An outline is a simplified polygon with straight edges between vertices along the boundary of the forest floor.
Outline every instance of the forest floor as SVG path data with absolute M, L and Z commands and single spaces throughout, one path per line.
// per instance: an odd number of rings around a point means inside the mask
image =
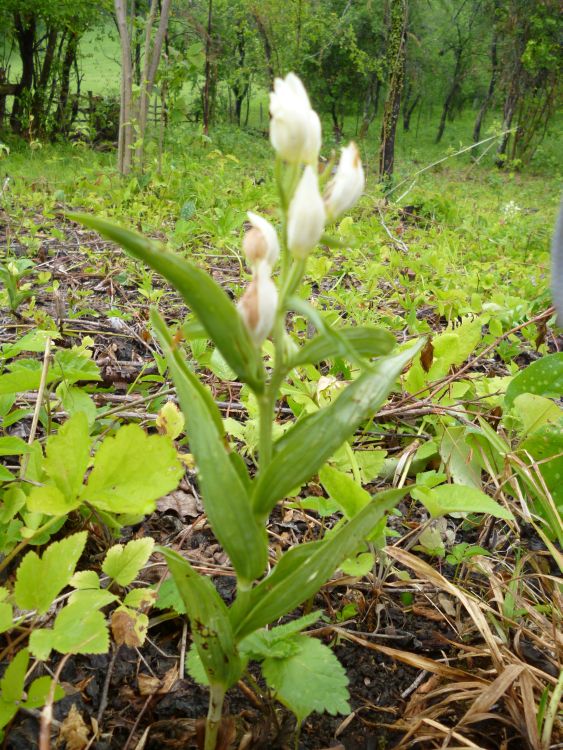
M 405 380 L 377 417 L 349 442 L 353 458 L 371 452 L 372 463 L 361 465 L 362 484 L 369 492 L 420 482 L 417 476 L 431 473 L 471 484 L 476 473 L 481 488 L 515 515 L 510 523 L 479 513 L 432 520 L 423 506 L 407 495 L 390 521 L 387 545 L 371 571 L 361 577 L 338 573 L 307 606 L 323 610 L 323 618 L 309 632 L 332 646 L 350 678 L 351 712 L 348 716 L 311 715 L 304 723 L 297 744 L 302 750 L 396 748 L 548 749 L 562 746 L 563 731 L 555 716 L 547 733 L 546 709 L 558 683 L 561 665 L 561 552 L 542 516 L 539 497 L 513 475 L 525 437 L 518 416 L 503 407 L 507 384 L 525 367 L 563 348 L 549 299 L 549 239 L 556 203 L 543 176 L 506 175 L 468 166 L 431 175 L 398 204 L 385 204 L 373 187 L 353 217 L 338 228 L 346 250 L 323 250 L 311 258 L 308 273 L 309 294 L 319 308 L 351 323 L 386 325 L 401 342 L 408 335 L 431 334 L 435 342 L 448 333 L 467 337 L 475 320 L 480 333 L 461 359 L 436 377 L 423 395 Z M 239 247 L 245 209 L 271 211 L 273 186 L 260 146 L 250 162 L 248 143 L 227 148 L 194 147 L 187 163 L 125 184 L 99 163 L 77 178 L 69 166 L 63 178 L 46 155 L 34 155 L 34 176 L 14 168 L 0 205 L 0 259 L 30 258 L 29 293 L 14 315 L 4 308 L 0 314 L 0 344 L 10 346 L 35 329 L 53 330 L 57 350 L 85 346 L 100 375 L 96 383 L 76 381 L 93 406 L 97 434 L 132 421 L 153 432 L 159 408 L 174 395 L 149 328 L 148 307 L 155 304 L 170 324 L 185 320 L 186 307 L 159 279 L 125 258 L 120 250 L 65 218 L 68 209 L 110 214 L 168 243 L 204 265 L 232 296 L 239 296 L 244 277 Z M 149 750 L 198 747 L 208 693 L 190 678 L 183 665 L 190 632 L 183 618 L 152 610 L 143 648 L 113 647 L 107 655 L 68 657 L 59 677 L 66 696 L 55 703 L 52 729 L 60 750 Z M 121 543 L 146 536 L 185 555 L 198 570 L 209 575 L 228 604 L 234 593 L 234 572 L 207 525 L 194 470 L 188 470 L 176 491 L 158 501 L 156 512 L 122 531 Z M 229 692 L 220 748 L 294 748 L 296 722 L 253 674 Z M 210 347 L 192 342 L 186 350 L 220 407 L 232 441 L 250 466 L 256 448 L 244 386 L 227 380 Z M 316 477 L 275 511 L 268 526 L 272 554 L 318 535 L 335 517 L 322 512 L 323 487 Z M 324 384 L 351 377 L 341 362 L 328 362 L 294 382 L 280 404 L 279 421 L 298 418 L 302 409 L 320 398 Z M 38 710 L 25 710 L 9 725 L 2 747 L 9 750 L 38 748 Z M 6 414 L 17 415 L 1 433 L 27 439 L 37 396 L 33 389 L 17 393 Z M 480 426 L 489 427 L 510 446 L 504 461 L 492 467 L 469 436 Z M 54 386 L 47 393 L 38 433 L 40 440 L 69 414 Z M 114 540 L 103 525 L 89 520 L 86 559 L 94 569 Z M 561 495 L 530 454 L 526 467 L 552 503 Z M 137 579 L 145 585 L 159 584 L 167 573 L 161 557 L 153 556 Z M 55 655 L 40 668 L 52 675 L 62 658 Z M 10 658 L 11 635 L 0 640 L 4 660 Z M 355 468 L 340 454 L 334 464 L 348 473 Z M 64 532 L 80 528 L 79 516 L 70 519 Z M 185 438 L 177 439 L 179 451 L 188 449 Z

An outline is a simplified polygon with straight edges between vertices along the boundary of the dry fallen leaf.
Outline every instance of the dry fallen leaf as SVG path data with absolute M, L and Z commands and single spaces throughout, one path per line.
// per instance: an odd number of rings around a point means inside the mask
M 117 645 L 125 645 L 129 647 L 138 647 L 143 645 L 146 636 L 148 625 L 148 620 L 147 615 L 122 607 L 114 611 L 111 618 L 111 629 L 114 640 Z
M 59 739 L 66 742 L 66 750 L 84 750 L 88 744 L 90 731 L 84 721 L 75 704 L 73 704 L 68 714 L 61 724 L 59 730 Z
M 180 490 L 176 490 L 157 501 L 157 511 L 164 512 L 170 510 L 174 511 L 181 518 L 190 517 L 195 518 L 201 515 L 203 510 L 194 495 Z

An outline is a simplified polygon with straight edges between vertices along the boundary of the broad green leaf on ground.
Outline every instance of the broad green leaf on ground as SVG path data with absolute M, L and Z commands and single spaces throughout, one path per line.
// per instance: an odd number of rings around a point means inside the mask
M 33 550 L 27 553 L 18 567 L 14 589 L 14 596 L 17 606 L 22 609 L 35 610 L 40 614 L 45 613 L 62 590 L 69 582 L 86 543 L 87 532 L 79 532 L 60 541 L 51 543 L 40 558 Z
M 120 428 L 114 437 L 106 437 L 94 458 L 94 465 L 87 483 L 80 496 L 81 502 L 88 502 L 99 509 L 115 513 L 132 513 L 145 514 L 154 511 L 157 499 L 175 489 L 184 472 L 172 443 L 168 438 L 158 435 L 147 435 L 138 425 L 130 424 Z
M 269 656 L 283 656 L 295 652 L 295 647 L 291 645 L 287 649 L 286 644 L 291 644 L 293 637 L 318 621 L 322 615 L 322 611 L 315 611 L 278 626 L 268 629 L 260 629 L 244 638 L 239 644 L 239 651 L 246 659 L 261 660 Z
M 319 473 L 319 479 L 331 499 L 337 502 L 341 510 L 344 514 L 346 518 L 351 519 L 365 507 L 371 500 L 371 495 L 365 490 L 350 476 L 336 469 L 329 466 L 324 466 Z
M 420 341 L 401 352 L 382 358 L 350 384 L 329 406 L 303 419 L 281 437 L 274 446 L 275 454 L 271 462 L 257 479 L 253 500 L 256 513 L 261 517 L 267 517 L 277 501 L 283 498 L 317 472 L 344 441 L 359 427 L 362 422 L 374 414 L 384 402 L 405 366 L 420 349 L 424 342 Z
M 56 395 L 61 401 L 63 408 L 72 416 L 78 412 L 83 412 L 87 418 L 90 429 L 95 422 L 97 411 L 96 406 L 91 397 L 81 388 L 77 386 L 69 386 L 66 382 L 62 382 L 56 389 Z
M 442 422 L 438 443 L 440 455 L 448 473 L 457 484 L 461 484 L 479 489 L 481 488 L 481 470 L 473 449 L 466 441 L 467 433 L 463 426 L 452 426 Z
M 559 421 L 563 416 L 563 410 L 549 398 L 529 393 L 524 393 L 517 396 L 514 400 L 513 410 L 521 422 L 524 435 L 529 435 L 546 424 Z
M 104 561 L 102 567 L 103 572 L 121 586 L 127 586 L 136 578 L 142 568 L 148 560 L 154 548 L 154 539 L 148 537 L 134 540 L 129 542 L 124 546 L 120 544 L 115 545 L 108 550 Z
M 85 654 L 98 654 L 107 653 L 109 646 L 109 633 L 105 617 L 100 611 L 92 609 L 87 602 L 77 602 L 65 606 L 58 614 L 52 629 L 38 629 L 33 631 L 30 637 L 30 651 L 37 658 L 44 661 L 48 659 L 52 649 L 60 653 Z
M 0 347 L 2 356 L 7 359 L 13 357 L 22 352 L 26 352 L 43 353 L 48 339 L 55 340 L 61 338 L 61 334 L 57 331 L 51 331 L 36 329 L 26 334 L 13 343 L 5 344 Z
M 11 604 L 5 601 L 0 601 L 0 633 L 5 632 L 13 627 L 13 608 Z
M 559 511 L 563 511 L 563 418 L 556 422 L 543 425 L 519 445 L 519 455 L 523 450 L 532 457 L 538 463 L 539 469 L 552 496 L 554 502 Z M 527 464 L 531 463 L 524 453 L 523 457 Z
M 347 575 L 357 577 L 362 577 L 368 574 L 372 570 L 375 563 L 375 558 L 373 552 L 363 552 L 354 557 L 351 557 L 341 563 L 339 568 Z
M 512 513 L 481 491 L 473 487 L 454 484 L 446 484 L 433 488 L 420 486 L 412 487 L 411 496 L 422 503 L 434 518 L 451 513 L 484 513 L 507 520 L 513 520 Z
M 424 388 L 426 384 L 446 376 L 452 366 L 460 365 L 470 356 L 481 340 L 483 321 L 479 318 L 465 318 L 460 324 L 452 324 L 446 331 L 432 338 L 433 352 L 432 362 L 427 372 L 424 370 L 419 355 L 414 361 L 405 380 L 405 387 L 408 392 L 414 393 Z
M 24 687 L 25 677 L 29 661 L 29 651 L 26 649 L 22 649 L 12 658 L 8 665 L 0 682 L 0 697 L 3 703 L 14 703 L 21 700 Z
M 12 368 L 11 372 L 0 375 L 0 395 L 14 393 L 18 393 L 31 390 L 37 390 L 41 380 L 41 367 L 35 367 L 31 368 L 29 367 L 20 366 L 16 368 Z M 49 385 L 56 377 L 52 372 L 48 372 L 46 380 Z
M 42 707 L 46 703 L 53 681 L 51 677 L 47 676 L 42 676 L 33 681 L 27 690 L 27 698 L 23 705 L 25 708 L 30 709 Z M 57 684 L 54 691 L 54 700 L 57 701 L 65 697 L 65 692 L 63 688 Z
M 298 649 L 286 658 L 266 658 L 262 665 L 262 671 L 268 685 L 278 699 L 296 715 L 299 725 L 314 711 L 321 713 L 326 712 L 332 715 L 350 713 L 348 680 L 344 669 L 331 649 L 316 639 L 305 636 L 295 636 L 293 640 Z
M 57 380 L 63 381 L 70 385 L 80 381 L 100 381 L 101 377 L 98 365 L 91 358 L 89 352 L 79 347 L 73 347 L 70 349 L 61 349 L 57 350 L 53 358 L 52 371 Z
M 241 476 L 246 470 L 242 461 L 237 468 L 230 459 L 226 444 L 221 416 L 209 390 L 197 378 L 173 344 L 170 332 L 156 311 L 152 311 L 151 319 L 169 366 L 186 419 L 190 448 L 197 464 L 199 484 L 208 520 L 215 535 L 227 553 L 239 577 L 249 583 L 263 574 L 267 563 L 267 549 L 265 528 L 254 516 L 246 485 Z
M 559 399 L 563 393 L 563 351 L 553 354 L 547 355 L 529 365 L 526 369 L 518 373 L 512 380 L 508 386 L 505 397 L 505 405 L 507 409 L 511 408 L 517 396 L 524 393 L 529 393 L 544 396 L 551 396 Z
M 243 381 L 247 382 L 259 391 L 263 390 L 264 375 L 261 360 L 245 326 L 235 307 L 228 296 L 210 275 L 190 262 L 172 253 L 165 251 L 161 247 L 135 232 L 118 226 L 105 219 L 84 214 L 75 214 L 71 218 L 97 231 L 105 237 L 119 244 L 132 256 L 146 263 L 154 270 L 162 275 L 174 286 L 205 327 L 209 335 L 227 362 Z

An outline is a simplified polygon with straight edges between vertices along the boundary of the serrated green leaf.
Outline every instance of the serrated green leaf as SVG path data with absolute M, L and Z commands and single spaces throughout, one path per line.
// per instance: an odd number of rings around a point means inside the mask
M 332 651 L 318 640 L 305 636 L 295 636 L 294 641 L 298 649 L 289 657 L 280 659 L 272 658 L 265 659 L 262 665 L 262 671 L 268 685 L 280 701 L 296 715 L 299 725 L 313 712 L 336 714 L 350 713 L 348 685 L 348 679 L 344 669 Z
M 73 214 L 69 217 L 97 231 L 103 236 L 119 244 L 132 256 L 144 262 L 167 279 L 177 290 L 205 327 L 209 335 L 227 362 L 243 381 L 247 382 L 258 392 L 263 391 L 264 379 L 264 372 L 262 363 L 257 351 L 235 307 L 227 295 L 209 274 L 183 258 L 164 250 L 156 244 L 136 233 L 116 225 L 105 219 L 83 214 Z
M 431 489 L 426 487 L 414 487 L 411 491 L 411 497 L 422 502 L 433 518 L 452 513 L 484 513 L 507 520 L 513 520 L 512 513 L 481 491 L 475 488 L 462 485 L 450 484 L 445 484 Z
M 209 685 L 209 681 L 202 661 L 195 643 L 192 643 L 188 651 L 185 662 L 186 669 L 192 678 L 199 684 L 208 687 Z
M 79 381 L 97 381 L 101 380 L 99 368 L 96 363 L 92 360 L 88 353 L 78 348 L 74 347 L 71 349 L 59 349 L 54 356 L 51 371 L 54 377 L 58 380 L 62 380 L 71 385 Z
M 509 384 L 505 396 L 505 408 L 511 408 L 516 397 L 524 392 L 544 396 L 551 396 L 559 399 L 563 391 L 563 352 L 559 352 L 547 355 L 529 365 L 526 369 L 518 373 Z
M 118 600 L 118 597 L 106 589 L 76 589 L 70 596 L 68 600 L 70 604 L 80 603 L 79 604 L 90 609 L 100 609 Z
M 93 468 L 87 483 L 80 496 L 81 502 L 88 502 L 97 508 L 115 513 L 132 513 L 147 514 L 154 510 L 158 498 L 175 489 L 184 472 L 183 468 L 177 457 L 174 446 L 168 438 L 158 435 L 147 435 L 138 425 L 130 424 L 119 429 L 114 437 L 106 437 L 95 456 Z
M 151 311 L 151 320 L 166 357 L 176 387 L 179 400 L 185 414 L 190 448 L 198 467 L 198 477 L 207 517 L 215 535 L 229 556 L 239 577 L 247 581 L 253 581 L 263 573 L 267 563 L 266 529 L 255 518 L 247 490 L 228 454 L 220 414 L 208 390 L 202 385 L 172 344 L 170 333 L 156 311 Z
M 186 606 L 183 599 L 173 578 L 167 578 L 161 585 L 158 591 L 158 596 L 154 606 L 159 609 L 163 610 L 170 609 L 174 610 L 177 614 L 187 614 Z
M 41 486 L 33 486 L 27 499 L 27 507 L 31 512 L 54 516 L 61 516 L 70 512 L 80 506 L 80 500 L 76 496 L 68 498 L 56 486 L 49 484 Z
M 89 427 L 91 428 L 95 422 L 97 410 L 96 406 L 91 397 L 82 388 L 75 386 L 69 386 L 67 382 L 63 382 L 56 388 L 56 395 L 61 401 L 63 408 L 72 416 L 80 411 L 86 415 Z
M 29 661 L 29 653 L 28 649 L 21 649 L 12 659 L 8 665 L 0 682 L 0 691 L 2 700 L 8 703 L 15 703 L 21 699 L 24 688 L 25 677 Z
M 72 576 L 68 584 L 77 589 L 100 589 L 100 580 L 98 575 L 95 571 L 89 570 L 77 572 Z
M 28 552 L 18 567 L 14 592 L 14 596 L 17 606 L 23 609 L 36 610 L 40 614 L 45 613 L 62 590 L 68 585 L 77 563 L 84 549 L 87 536 L 87 532 L 79 532 L 60 541 L 50 544 L 41 558 L 33 551 Z
M 209 682 L 223 685 L 227 690 L 239 679 L 242 672 L 242 665 L 236 648 L 236 644 L 227 608 L 210 580 L 198 574 L 187 561 L 177 553 L 159 546 L 158 550 L 164 557 L 184 602 L 190 620 L 192 635 Z
M 404 367 L 423 345 L 421 340 L 400 353 L 383 358 L 351 384 L 329 406 L 302 420 L 284 434 L 275 445 L 275 454 L 271 462 L 256 480 L 253 500 L 255 511 L 262 518 L 267 517 L 277 501 L 283 498 L 317 472 L 337 449 L 360 425 L 364 420 L 373 415 L 384 402 Z
M 49 437 L 46 446 L 46 456 L 43 467 L 46 474 L 65 497 L 69 500 L 73 500 L 79 494 L 90 457 L 90 442 L 87 418 L 84 413 L 78 412 L 63 424 L 56 435 Z
M 362 577 L 368 574 L 373 568 L 375 561 L 373 552 L 363 552 L 354 557 L 351 557 L 341 563 L 340 568 L 346 575 L 357 577 Z
M 145 608 L 153 606 L 157 597 L 157 593 L 154 589 L 146 588 L 137 588 L 127 593 L 127 594 L 123 600 L 124 605 L 134 608 Z
M 121 586 L 127 586 L 136 578 L 144 564 L 147 562 L 154 548 L 154 539 L 148 537 L 132 540 L 124 546 L 119 544 L 115 545 L 108 550 L 104 561 L 102 567 L 103 572 Z
M 43 660 L 47 659 L 52 649 L 60 653 L 87 654 L 98 654 L 107 653 L 109 646 L 109 635 L 105 617 L 101 612 L 91 609 L 87 603 L 77 602 L 64 607 L 57 616 L 52 630 L 40 629 L 33 631 L 30 637 L 30 652 L 37 658 Z
M 7 602 L 2 601 L 0 604 L 0 634 L 9 630 L 13 627 L 13 610 L 12 605 Z

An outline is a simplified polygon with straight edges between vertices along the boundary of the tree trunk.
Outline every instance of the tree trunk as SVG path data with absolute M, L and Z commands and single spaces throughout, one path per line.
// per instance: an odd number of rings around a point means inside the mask
M 35 69 L 34 64 L 34 52 L 36 29 L 36 16 L 24 17 L 19 13 L 14 13 L 14 23 L 22 67 L 21 78 L 16 87 L 10 120 L 11 129 L 17 133 L 22 133 L 26 127 L 27 114 L 29 110 L 29 99 L 33 83 Z
M 364 102 L 362 121 L 359 131 L 358 137 L 362 139 L 366 137 L 370 126 L 377 114 L 381 87 L 381 82 L 376 71 L 371 74 L 370 81 Z
M 31 114 L 33 117 L 33 128 L 36 132 L 43 133 L 45 132 L 48 111 L 47 100 L 47 85 L 51 76 L 51 72 L 56 50 L 58 34 L 56 27 L 52 26 L 47 30 L 47 42 L 39 76 L 34 89 L 31 107 Z
M 388 42 L 388 64 L 389 76 L 388 90 L 384 108 L 381 131 L 379 161 L 379 180 L 390 184 L 393 175 L 396 128 L 399 115 L 401 98 L 404 80 L 405 56 L 405 45 L 408 15 L 408 0 L 390 0 L 390 11 L 391 15 Z
M 76 56 L 79 39 L 79 34 L 71 29 L 62 64 L 61 73 L 61 82 L 60 93 L 57 116 L 60 131 L 67 136 L 72 122 L 72 114 L 69 108 L 70 80 L 72 67 L 74 63 Z
M 503 110 L 502 135 L 498 148 L 495 162 L 498 167 L 505 166 L 508 143 L 511 135 L 510 130 L 512 126 L 512 122 L 517 108 L 520 97 L 520 78 L 522 74 L 522 64 L 519 56 L 514 66 L 513 73 L 506 96 Z
M 252 12 L 253 17 L 263 44 L 266 61 L 266 65 L 269 78 L 269 85 L 270 89 L 273 87 L 275 76 L 272 47 L 270 41 L 266 28 L 262 19 L 257 11 Z
M 118 139 L 118 170 L 123 175 L 130 174 L 132 161 L 132 153 L 131 148 L 133 140 L 132 105 L 133 75 L 131 52 L 131 45 L 129 31 L 127 27 L 127 15 L 126 0 L 114 0 L 117 24 L 119 30 L 121 46 L 121 63 L 122 67 L 121 74 L 119 134 Z
M 443 135 L 448 115 L 449 115 L 457 93 L 460 87 L 462 68 L 463 46 L 460 42 L 455 48 L 455 67 L 451 85 L 445 100 L 442 111 L 440 122 L 435 140 L 435 143 L 439 143 Z
M 479 143 L 481 136 L 481 130 L 484 117 L 492 101 L 496 85 L 498 73 L 497 35 L 496 29 L 493 34 L 491 46 L 491 76 L 488 89 L 487 94 L 481 106 L 474 125 L 473 136 L 473 143 Z
M 168 26 L 171 0 L 162 0 L 160 11 L 159 25 L 155 36 L 154 43 L 151 44 L 151 36 L 157 9 L 157 0 L 152 0 L 146 28 L 143 76 L 141 81 L 138 120 L 138 144 L 135 155 L 137 167 L 142 167 L 149 104 Z
M 409 104 L 406 101 L 403 110 L 403 128 L 404 132 L 408 132 L 410 128 L 410 121 L 413 114 L 421 98 L 421 94 L 417 94 L 413 102 Z
M 205 80 L 203 96 L 203 133 L 208 136 L 209 129 L 211 106 L 210 102 L 211 96 L 211 42 L 212 24 L 213 0 L 208 0 L 208 15 L 206 39 L 205 50 Z

